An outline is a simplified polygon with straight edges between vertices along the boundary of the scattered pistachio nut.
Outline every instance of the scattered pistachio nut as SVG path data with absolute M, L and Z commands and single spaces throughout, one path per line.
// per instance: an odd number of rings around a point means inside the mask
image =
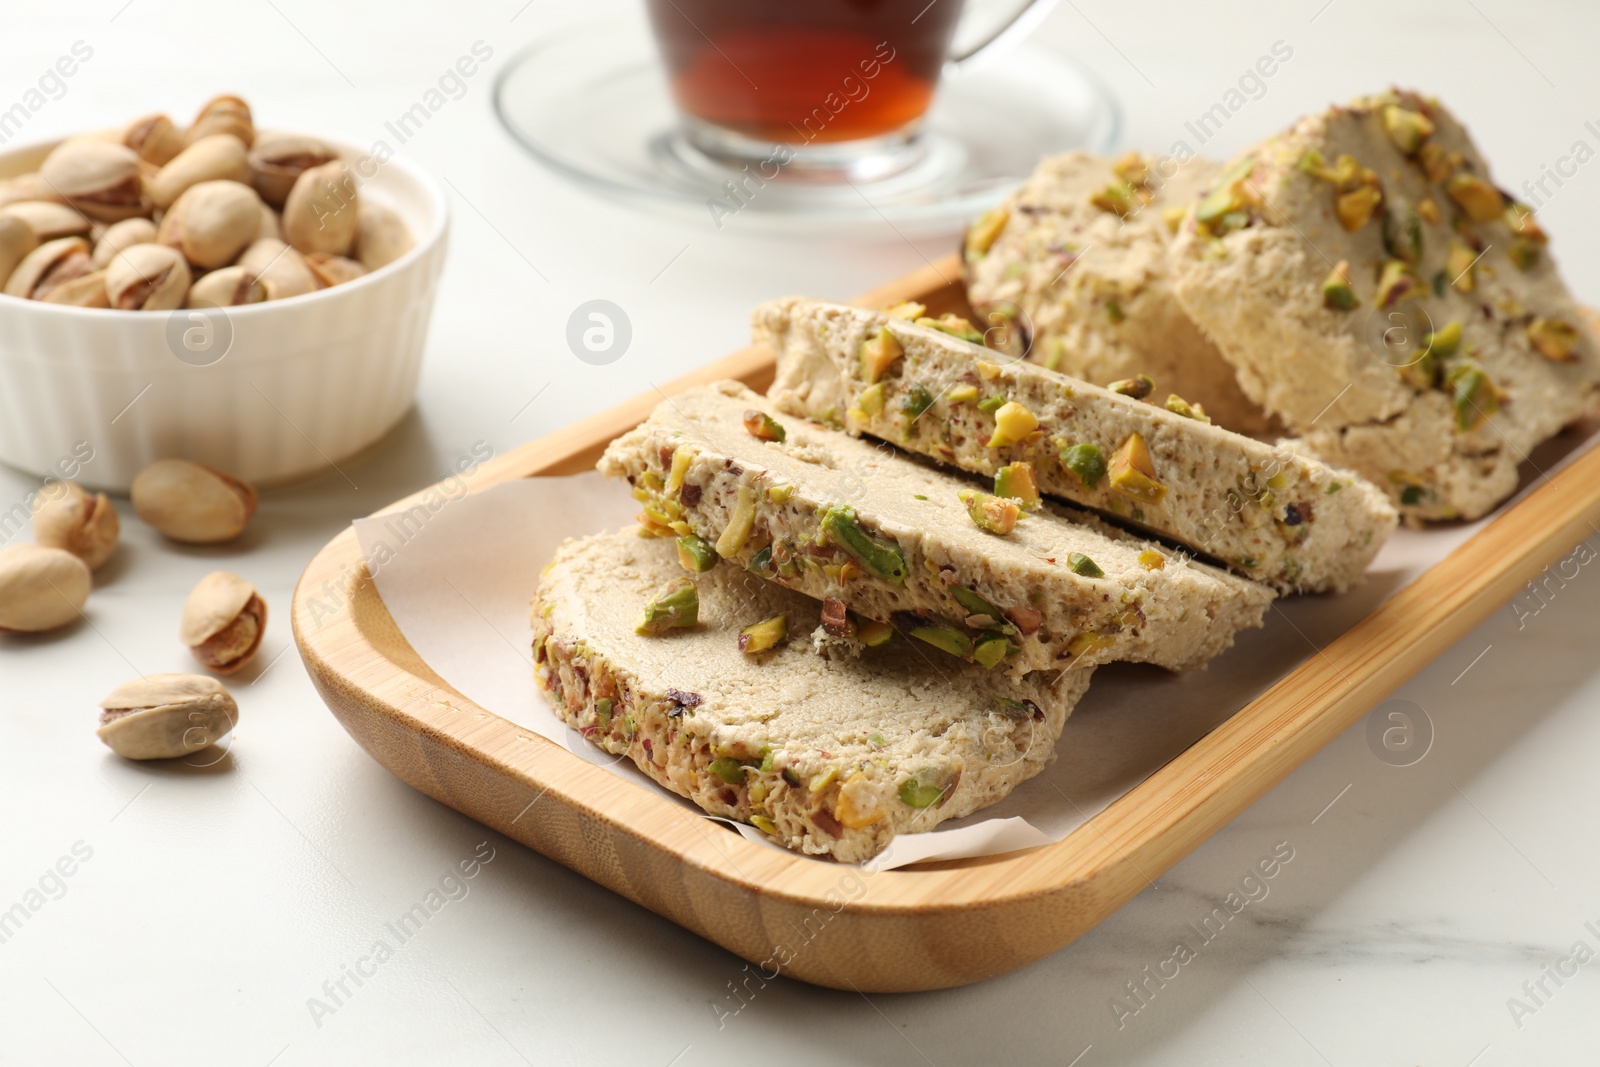
M 415 245 L 409 230 L 398 212 L 384 204 L 364 199 L 359 204 L 356 256 L 370 273 L 404 256 Z
M 253 272 L 244 266 L 235 265 L 206 273 L 194 282 L 189 290 L 184 306 L 190 308 L 224 307 L 245 305 L 262 302 L 268 298 L 266 288 Z
M 253 584 L 228 571 L 216 571 L 205 576 L 191 592 L 185 602 L 179 637 L 200 663 L 208 669 L 221 674 L 231 674 L 246 665 L 258 650 L 265 632 L 267 608 Z
M 692 579 L 678 578 L 669 582 L 647 601 L 635 626 L 635 632 L 642 636 L 658 636 L 672 629 L 692 627 L 697 624 L 699 605 L 697 589 Z
M 1473 223 L 1483 223 L 1498 220 L 1503 216 L 1506 206 L 1506 200 L 1502 193 L 1488 182 L 1478 176 L 1457 172 L 1444 183 L 1445 191 L 1456 203 Z
M 39 244 L 19 262 L 6 282 L 5 291 L 7 295 L 42 301 L 57 286 L 93 271 L 88 242 L 81 237 L 67 237 Z
M 133 151 L 118 143 L 95 137 L 77 137 L 63 142 L 51 151 L 40 166 L 39 176 L 57 196 L 90 218 L 112 222 L 148 212 L 139 158 Z
M 306 170 L 298 176 L 285 202 L 282 213 L 283 232 L 288 243 L 302 253 L 324 253 L 345 256 L 352 250 L 358 232 L 360 199 L 353 175 L 342 160 L 335 160 Z
M 84 561 L 91 570 L 97 569 L 109 559 L 116 547 L 120 529 L 118 513 L 105 493 L 91 494 L 74 482 L 56 482 L 41 493 L 33 505 L 33 528 L 35 540 L 38 544 L 68 551 Z
M 903 349 L 897 338 L 886 329 L 881 328 L 876 335 L 862 344 L 860 355 L 861 377 L 870 385 L 879 382 L 890 366 L 903 355 Z
M 249 184 L 251 178 L 246 146 L 238 137 L 224 133 L 204 137 L 189 143 L 184 150 L 165 164 L 146 184 L 151 202 L 158 208 L 167 209 L 190 187 L 203 181 L 226 180 Z
M 855 509 L 847 505 L 835 505 L 825 509 L 820 524 L 822 532 L 829 542 L 844 550 L 863 572 L 898 586 L 903 584 L 908 572 L 903 551 L 898 543 L 890 539 L 874 536 L 862 527 Z
M 20 263 L 39 246 L 38 237 L 29 224 L 20 218 L 0 213 L 0 287 L 4 287 Z
M 958 498 L 966 509 L 974 524 L 986 532 L 1002 536 L 1011 533 L 1023 513 L 1017 501 L 969 489 L 963 489 L 958 494 Z
M 1115 491 L 1131 498 L 1148 503 L 1160 503 L 1168 489 L 1157 478 L 1146 442 L 1139 433 L 1129 435 L 1114 453 L 1108 468 L 1110 487 Z
M 228 134 L 235 137 L 248 147 L 254 142 L 255 134 L 252 113 L 247 103 L 239 97 L 231 94 L 221 94 L 203 104 L 186 132 L 186 140 L 191 144 L 208 136 L 219 134 Z
M 158 242 L 180 250 L 189 263 L 203 270 L 211 270 L 231 264 L 258 238 L 261 219 L 261 200 L 251 187 L 235 181 L 216 180 L 196 183 L 187 189 L 165 213 L 158 229 Z
M 158 168 L 163 166 L 183 150 L 185 146 L 185 138 L 166 114 L 156 113 L 136 119 L 125 128 L 122 134 L 122 143 L 148 164 Z
M 1149 375 L 1140 374 L 1133 378 L 1114 381 L 1108 384 L 1107 388 L 1111 391 L 1135 399 L 1146 399 L 1152 395 L 1156 384 Z
M 73 207 L 63 203 L 41 201 L 22 201 L 0 208 L 0 216 L 10 216 L 25 221 L 40 241 L 48 241 L 67 236 L 89 237 L 92 226 L 91 220 Z
M 123 251 L 107 266 L 105 287 L 111 307 L 121 310 L 170 310 L 182 307 L 191 283 L 191 271 L 181 252 L 168 246 L 153 243 L 135 245 Z
M 1019 501 L 1024 509 L 1036 509 L 1042 505 L 1042 500 L 1031 463 L 1019 461 L 1001 467 L 996 473 L 994 484 L 994 495 L 998 497 L 1011 498 Z
M 48 631 L 64 626 L 80 617 L 89 595 L 92 583 L 89 566 L 77 556 L 63 549 L 39 544 L 18 544 L 0 550 L 0 631 L 31 633 Z
M 1578 329 L 1566 321 L 1556 318 L 1538 317 L 1529 322 L 1526 328 L 1526 334 L 1530 343 L 1541 356 L 1553 362 L 1567 362 L 1576 358 L 1575 352 L 1579 341 Z
M 967 231 L 965 246 L 965 256 L 970 260 L 980 258 L 985 255 L 1008 223 L 1010 215 L 1009 209 L 1002 207 L 985 212 Z
M 367 269 L 358 261 L 347 257 L 322 253 L 309 253 L 301 257 L 321 289 L 346 283 L 366 275 Z
M 299 176 L 307 170 L 326 164 L 338 158 L 334 150 L 318 139 L 302 134 L 274 131 L 262 131 L 257 133 L 248 156 L 253 175 L 254 187 L 265 202 L 281 209 Z
M 781 443 L 786 440 L 786 429 L 771 416 L 757 409 L 749 409 L 743 413 L 742 422 L 747 432 L 753 437 L 762 441 Z
M 41 302 L 81 307 L 110 308 L 106 282 L 106 271 L 92 271 L 91 273 L 75 276 L 53 287 L 41 298 Z
M 131 491 L 133 505 L 140 518 L 171 539 L 185 543 L 206 544 L 226 542 L 242 533 L 257 507 L 257 494 L 253 487 L 232 476 L 187 460 L 163 459 L 150 464 L 134 480 Z
M 221 682 L 207 676 L 184 674 L 153 674 L 136 679 L 117 688 L 99 704 L 102 710 L 97 736 L 116 754 L 133 760 L 168 759 L 189 755 L 215 744 L 227 736 L 238 722 L 238 706 Z
M 1358 305 L 1359 301 L 1350 283 L 1348 261 L 1340 261 L 1327 276 L 1322 285 L 1323 301 L 1324 307 L 1330 310 L 1350 310 Z
M 995 428 L 987 443 L 987 447 L 992 448 L 1008 447 L 1021 442 L 1035 431 L 1039 425 L 1038 420 L 1026 406 L 1014 401 L 1008 401 L 994 412 Z
M 151 220 L 139 217 L 119 221 L 107 228 L 95 243 L 91 257 L 91 264 L 98 269 L 106 269 L 112 260 L 128 249 L 137 245 L 156 243 L 157 227 Z
M 1091 443 L 1079 443 L 1063 447 L 1059 454 L 1059 459 L 1064 469 L 1086 488 L 1094 488 L 1105 475 L 1107 471 L 1107 464 L 1099 447 Z
M 788 636 L 788 617 L 786 613 L 781 613 L 741 629 L 738 636 L 738 647 L 740 652 L 751 655 L 766 651 L 786 641 Z
M 279 300 L 316 291 L 318 287 L 317 280 L 301 254 L 281 240 L 272 238 L 260 238 L 251 245 L 239 259 L 238 265 L 251 272 L 258 279 L 267 300 Z

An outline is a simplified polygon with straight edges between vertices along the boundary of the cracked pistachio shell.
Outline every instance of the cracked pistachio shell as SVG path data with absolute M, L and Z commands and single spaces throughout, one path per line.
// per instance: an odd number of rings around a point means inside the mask
M 252 272 L 246 267 L 236 265 L 209 272 L 195 281 L 189 290 L 185 306 L 191 308 L 226 307 L 258 303 L 267 299 L 266 289 Z
M 81 137 L 66 141 L 52 150 L 40 166 L 40 177 L 57 196 L 91 218 L 109 222 L 149 213 L 149 204 L 145 198 L 139 157 L 123 145 L 96 137 Z
M 92 271 L 89 244 L 81 237 L 67 237 L 43 243 L 27 254 L 13 270 L 6 284 L 5 294 L 28 299 L 43 299 L 56 286 Z
M 235 95 L 225 94 L 212 98 L 202 106 L 187 131 L 186 140 L 190 145 L 207 136 L 222 134 L 233 135 L 247 147 L 253 143 L 255 132 L 251 110 L 243 99 Z
M 39 244 L 37 236 L 26 222 L 19 218 L 0 214 L 0 289 L 4 288 L 15 269 Z
M 138 244 L 125 250 L 107 266 L 105 287 L 111 307 L 121 310 L 163 311 L 182 307 L 191 282 L 191 272 L 181 253 L 175 249 L 160 244 Z
M 92 569 L 97 569 L 110 558 L 117 544 L 120 528 L 118 513 L 105 493 L 92 494 L 73 482 L 56 482 L 42 492 L 35 502 L 32 521 L 35 540 L 38 544 L 67 551 L 81 559 Z
M 163 166 L 180 153 L 186 144 L 184 135 L 166 114 L 157 113 L 144 116 L 131 122 L 122 132 L 121 142 L 147 163 L 159 167 Z
M 238 721 L 238 706 L 221 682 L 207 676 L 183 674 L 153 674 L 123 684 L 100 703 L 102 710 L 97 736 L 118 755 L 135 760 L 173 758 L 194 753 L 223 739 Z
M 319 253 L 311 253 L 303 257 L 308 268 L 316 279 L 320 287 L 326 288 L 354 280 L 365 275 L 368 271 L 360 263 L 350 258 Z
M 43 200 L 61 202 L 61 197 L 47 185 L 36 171 L 0 180 L 0 207 L 19 202 Z
M 110 308 L 110 303 L 106 283 L 106 270 L 95 270 L 89 273 L 76 276 L 57 284 L 40 298 L 41 302 L 62 305 L 95 308 Z
M 185 191 L 164 215 L 158 230 L 158 243 L 179 249 L 190 264 L 203 269 L 215 269 L 232 263 L 257 238 L 261 220 L 261 201 L 251 187 L 234 181 L 218 180 L 197 183 Z
M 264 202 L 261 206 L 261 223 L 257 238 L 270 238 L 282 240 L 282 234 L 278 214 L 271 206 Z
M 8 216 L 21 219 L 28 224 L 42 242 L 68 236 L 88 236 L 91 231 L 91 223 L 89 219 L 71 206 L 53 201 L 20 201 L 0 208 L 0 216 Z
M 87 601 L 92 583 L 89 567 L 82 559 L 63 549 L 37 544 L 18 544 L 0 550 L 0 631 L 31 633 L 56 629 L 77 619 Z
M 149 465 L 136 477 L 131 488 L 132 503 L 141 519 L 171 539 L 185 543 L 206 544 L 226 542 L 241 534 L 257 507 L 257 494 L 253 487 L 230 475 L 187 460 L 163 459 Z
M 158 228 L 151 220 L 143 218 L 133 218 L 116 223 L 107 228 L 94 245 L 91 261 L 96 268 L 105 268 L 111 260 L 125 250 L 136 245 L 155 243 Z
M 203 181 L 228 180 L 248 184 L 251 179 L 245 143 L 231 134 L 215 134 L 195 141 L 162 167 L 147 183 L 147 191 L 151 201 L 158 208 L 167 209 L 190 187 Z
M 210 670 L 227 674 L 239 670 L 253 657 L 260 645 L 266 626 L 266 604 L 252 584 L 237 575 L 224 571 L 210 573 L 198 583 L 185 602 L 180 630 L 180 638 L 202 664 Z
M 318 288 L 316 279 L 301 254 L 280 240 L 262 238 L 252 244 L 240 258 L 238 265 L 244 267 L 255 275 L 263 288 L 267 300 L 278 300 L 313 292 Z
M 359 223 L 359 198 L 354 178 L 341 160 L 305 170 L 296 181 L 284 205 L 282 216 L 282 228 L 288 243 L 301 252 L 347 255 L 354 245 Z
M 398 213 L 387 205 L 366 200 L 360 204 L 356 255 L 368 271 L 374 271 L 402 256 L 412 248 L 414 243 L 408 228 Z
M 320 140 L 306 135 L 275 131 L 262 131 L 257 134 L 249 155 L 255 189 L 266 202 L 281 209 L 297 179 L 304 171 L 337 160 L 337 152 Z

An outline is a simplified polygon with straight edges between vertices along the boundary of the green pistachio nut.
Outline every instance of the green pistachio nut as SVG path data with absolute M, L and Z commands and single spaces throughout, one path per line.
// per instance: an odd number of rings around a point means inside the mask
M 897 542 L 872 536 L 862 528 L 854 508 L 847 505 L 835 505 L 826 509 L 821 520 L 822 531 L 829 540 L 850 555 L 864 572 L 898 586 L 904 583 L 907 573 L 907 567 L 903 553 Z

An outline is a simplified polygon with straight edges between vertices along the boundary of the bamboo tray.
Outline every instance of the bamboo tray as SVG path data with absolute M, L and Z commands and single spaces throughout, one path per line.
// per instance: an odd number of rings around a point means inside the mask
M 413 787 L 752 962 L 816 984 L 865 991 L 910 991 L 957 986 L 1008 972 L 1054 952 L 1093 927 L 1277 783 L 1589 533 L 1600 516 L 1600 450 L 1596 448 L 1528 495 L 1442 561 L 1078 830 L 1059 842 L 998 856 L 948 861 L 871 874 L 756 845 L 473 704 L 432 672 L 400 635 L 364 568 L 353 530 L 342 532 L 312 560 L 295 591 L 294 636 L 315 686 L 344 727 L 374 758 Z M 509 479 L 588 470 L 609 441 L 644 419 L 660 397 L 643 395 L 486 463 L 473 482 L 473 492 Z M 915 298 L 939 313 L 966 308 L 954 255 L 860 298 L 871 307 Z M 764 391 L 774 374 L 770 352 L 747 348 L 669 385 L 666 393 L 729 376 Z M 316 627 L 308 602 L 330 584 L 344 595 L 347 609 Z M 385 511 L 413 504 L 421 493 Z

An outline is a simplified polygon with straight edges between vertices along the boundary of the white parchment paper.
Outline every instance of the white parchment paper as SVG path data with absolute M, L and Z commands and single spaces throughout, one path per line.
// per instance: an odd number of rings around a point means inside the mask
M 529 605 L 540 571 L 564 539 L 631 525 L 638 506 L 620 487 L 590 473 L 570 477 L 525 479 L 454 499 L 441 497 L 421 512 L 387 514 L 355 521 L 357 536 L 381 597 L 410 645 L 452 686 L 487 710 L 559 743 L 581 757 L 698 811 L 631 765 L 589 743 L 557 717 L 533 682 Z M 1484 521 L 1424 531 L 1399 530 L 1379 554 L 1363 587 L 1342 595 L 1284 598 L 1269 612 L 1264 629 L 1242 633 L 1235 647 L 1202 670 L 1178 675 L 1146 665 L 1114 664 L 1099 668 L 1086 698 L 1068 720 L 1053 763 L 998 804 L 929 833 L 901 835 L 867 867 L 888 869 L 926 860 L 989 855 L 1060 840 L 1169 761 L 1479 530 Z M 1525 482 L 1555 477 L 1562 464 L 1594 437 L 1570 433 L 1533 458 Z M 718 819 L 766 847 L 780 848 L 753 827 Z

